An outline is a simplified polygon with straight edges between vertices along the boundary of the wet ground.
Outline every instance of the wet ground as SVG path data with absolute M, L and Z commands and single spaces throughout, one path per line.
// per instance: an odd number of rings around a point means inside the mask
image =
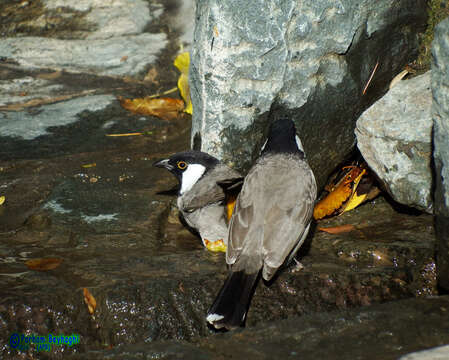
M 2 358 L 36 359 L 43 358 L 162 358 L 228 358 L 234 348 L 236 358 L 274 358 L 273 347 L 284 357 L 315 358 L 317 350 L 321 357 L 373 359 L 392 359 L 405 353 L 449 342 L 449 334 L 445 326 L 449 307 L 447 298 L 431 298 L 437 294 L 435 275 L 433 217 L 404 211 L 382 197 L 342 216 L 316 223 L 300 255 L 303 270 L 285 269 L 272 284 L 259 284 L 248 315 L 247 329 L 228 334 L 215 333 L 205 325 L 204 315 L 227 274 L 223 255 L 205 252 L 200 240 L 181 225 L 177 216 L 173 191 L 176 181 L 167 172 L 151 167 L 152 161 L 189 148 L 190 115 L 182 114 L 170 121 L 130 113 L 119 106 L 116 96 L 133 97 L 153 94 L 175 87 L 178 74 L 172 65 L 183 34 L 162 26 L 178 7 L 174 1 L 144 32 L 163 31 L 169 41 L 155 61 L 146 64 L 146 71 L 132 77 L 79 72 L 49 68 L 29 68 L 10 58 L 0 61 L 0 91 L 2 98 L 0 113 L 0 195 L 6 199 L 0 210 L 0 353 Z M 54 346 L 50 352 L 39 352 L 33 347 L 21 350 L 13 349 L 9 341 L 12 334 L 80 334 L 80 344 L 72 346 Z M 321 232 L 317 228 L 344 225 L 354 225 L 353 231 L 334 235 Z M 26 261 L 39 258 L 52 258 L 55 268 L 30 268 Z M 96 301 L 95 311 L 90 313 L 85 303 L 84 288 L 88 289 Z M 145 136 L 111 137 L 107 134 L 146 132 Z M 22 2 L 7 0 L 2 6 L 19 6 Z M 27 103 L 32 99 L 40 101 L 37 105 Z

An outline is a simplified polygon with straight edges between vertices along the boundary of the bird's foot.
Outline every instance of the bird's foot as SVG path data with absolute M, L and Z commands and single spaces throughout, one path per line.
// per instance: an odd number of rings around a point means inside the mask
M 304 269 L 304 265 L 296 259 L 294 257 L 293 259 L 295 263 L 295 265 L 291 267 L 291 272 L 294 273 L 302 271 Z

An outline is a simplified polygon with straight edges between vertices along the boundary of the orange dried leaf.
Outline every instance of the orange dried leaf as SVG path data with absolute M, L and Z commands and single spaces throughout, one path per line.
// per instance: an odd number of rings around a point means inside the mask
M 206 239 L 205 240 L 205 244 L 207 249 L 212 252 L 226 252 L 226 245 L 225 245 L 223 240 L 221 239 L 213 242 Z
M 94 297 L 87 288 L 83 288 L 84 302 L 86 303 L 88 310 L 90 314 L 93 314 L 96 308 L 96 300 Z
M 46 271 L 51 270 L 56 268 L 61 264 L 63 260 L 58 258 L 37 258 L 28 260 L 25 264 L 31 270 L 42 271 Z
M 355 230 L 355 226 L 350 224 L 345 224 L 347 225 L 343 225 L 334 227 L 321 228 L 323 227 L 318 228 L 318 230 L 331 234 L 337 234 L 349 232 Z
M 366 171 L 356 166 L 350 166 L 351 170 L 345 175 L 343 179 L 339 181 L 335 187 L 333 186 L 331 187 L 335 189 L 331 192 L 324 198 L 315 206 L 313 215 L 316 220 L 318 220 L 330 215 L 334 214 L 350 197 L 353 194 L 354 182 L 356 180 L 360 181 L 360 174 Z
M 184 103 L 181 99 L 167 98 L 148 98 L 150 97 L 131 99 L 126 99 L 119 97 L 118 99 L 122 107 L 128 110 L 137 114 L 157 116 L 158 117 L 165 120 L 171 120 L 177 117 L 179 113 L 183 111 L 184 107 Z

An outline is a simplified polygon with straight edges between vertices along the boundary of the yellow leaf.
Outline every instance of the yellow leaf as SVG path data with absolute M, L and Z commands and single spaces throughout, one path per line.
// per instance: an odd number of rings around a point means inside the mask
M 223 241 L 222 239 L 218 240 L 214 242 L 208 241 L 210 240 L 205 239 L 205 243 L 206 247 L 209 251 L 216 252 L 226 252 L 226 246 Z
M 88 310 L 90 314 L 93 314 L 96 308 L 96 300 L 92 294 L 91 294 L 87 288 L 83 288 L 84 302 L 86 303 Z
M 191 114 L 193 113 L 193 109 L 191 100 L 189 87 L 188 80 L 188 74 L 189 70 L 190 60 L 189 52 L 185 52 L 180 54 L 175 58 L 174 65 L 181 73 L 181 74 L 178 80 L 178 87 L 181 95 L 184 100 L 185 104 L 184 112 Z
M 43 271 L 51 270 L 56 268 L 57 267 L 61 264 L 63 260 L 58 258 L 34 258 L 36 259 L 31 259 L 27 261 L 25 263 L 30 270 Z
M 340 215 L 355 208 L 361 204 L 366 199 L 367 195 L 368 194 L 357 194 L 357 188 L 363 176 L 366 172 L 364 168 L 361 173 L 356 177 L 353 183 L 353 190 L 351 195 L 341 212 Z
M 91 163 L 89 164 L 83 164 L 82 167 L 85 168 L 89 168 L 96 167 L 96 163 Z
M 3 205 L 4 204 L 6 199 L 5 196 L 0 196 L 0 205 Z

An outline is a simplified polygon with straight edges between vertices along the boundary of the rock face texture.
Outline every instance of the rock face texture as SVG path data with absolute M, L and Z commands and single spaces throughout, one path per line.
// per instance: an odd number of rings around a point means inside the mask
M 323 182 L 333 167 L 347 154 L 354 144 L 354 126 L 358 115 L 384 91 L 386 85 L 414 55 L 417 34 L 426 20 L 425 1 L 391 0 L 353 2 L 348 0 L 311 2 L 301 1 L 277 1 L 257 0 L 252 2 L 209 0 L 197 2 L 196 19 L 190 76 L 191 93 L 194 109 L 192 132 L 192 142 L 195 148 L 211 153 L 229 162 L 233 159 L 239 167 L 245 168 L 256 154 L 267 126 L 266 120 L 270 111 L 291 116 L 296 123 L 319 184 Z M 374 78 L 363 96 L 362 92 L 377 62 Z
M 431 75 L 428 71 L 426 74 L 401 82 L 395 86 L 381 99 L 364 112 L 357 122 L 356 132 L 358 148 L 369 166 L 374 170 L 386 189 L 397 202 L 431 213 L 433 208 L 431 191 L 432 183 L 431 157 L 432 119 L 431 111 L 432 97 L 430 85 L 431 81 Z
M 449 39 L 448 35 L 449 31 L 449 18 L 437 25 L 432 49 L 434 61 L 432 66 L 433 116 L 434 170 L 435 168 L 435 191 L 434 196 L 435 202 L 436 224 L 436 228 L 438 239 L 438 248 L 437 253 L 439 280 L 441 286 L 445 289 L 449 291 Z

